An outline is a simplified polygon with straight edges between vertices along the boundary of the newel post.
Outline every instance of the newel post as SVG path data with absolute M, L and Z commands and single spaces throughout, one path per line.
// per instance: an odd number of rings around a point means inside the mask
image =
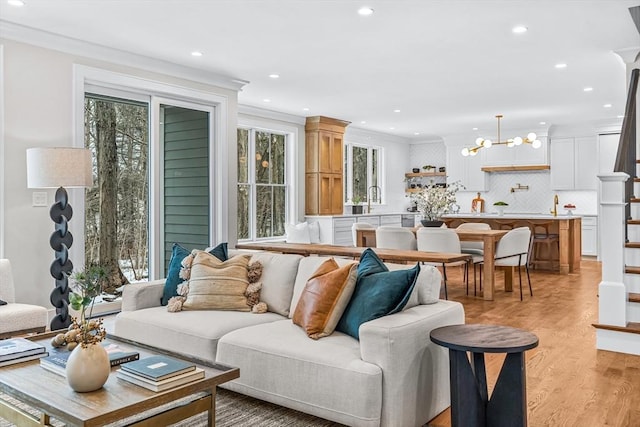
M 601 234 L 600 249 L 602 265 L 602 280 L 599 285 L 599 324 L 622 326 L 627 326 L 627 293 L 624 282 L 624 271 L 625 267 L 624 256 L 626 219 L 625 214 L 625 183 L 630 176 L 622 172 L 615 172 L 607 174 L 597 175 L 601 182 L 601 194 L 599 226 L 607 230 Z

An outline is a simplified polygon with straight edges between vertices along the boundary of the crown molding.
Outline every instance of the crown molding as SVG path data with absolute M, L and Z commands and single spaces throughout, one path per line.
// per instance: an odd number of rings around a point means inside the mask
M 219 75 L 206 70 L 188 67 L 174 63 L 136 54 L 102 45 L 95 44 L 30 27 L 20 25 L 0 19 L 0 30 L 1 38 L 59 51 L 70 54 L 108 62 L 120 65 L 129 66 L 144 70 L 186 79 L 200 83 L 217 86 L 226 89 L 240 91 L 249 81 L 229 76 Z
M 409 144 L 413 141 L 409 139 L 395 135 L 359 128 L 354 126 L 347 126 L 345 133 L 344 138 L 350 142 L 368 143 L 383 142 L 381 141 L 403 144 Z
M 291 114 L 279 112 L 262 108 L 244 104 L 238 104 L 238 114 L 253 116 L 265 119 L 274 120 L 295 124 L 304 126 L 306 119 L 304 116 L 299 116 Z

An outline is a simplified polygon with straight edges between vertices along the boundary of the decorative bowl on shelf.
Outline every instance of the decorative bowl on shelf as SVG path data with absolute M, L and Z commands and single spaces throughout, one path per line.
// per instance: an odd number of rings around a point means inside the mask
M 419 173 L 420 171 L 420 169 L 418 168 L 413 168 L 412 171 L 414 173 Z
M 564 207 L 567 213 L 567 215 L 571 216 L 573 211 L 577 208 L 576 207 L 574 204 L 565 204 Z

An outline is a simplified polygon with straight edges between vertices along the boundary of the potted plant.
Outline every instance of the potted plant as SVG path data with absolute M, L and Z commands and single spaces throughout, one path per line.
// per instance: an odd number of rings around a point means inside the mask
M 83 271 L 75 273 L 72 277 L 72 292 L 69 297 L 71 307 L 80 313 L 79 317 L 73 317 L 69 330 L 65 335 L 65 340 L 72 341 L 76 343 L 68 359 L 66 367 L 67 382 L 76 392 L 87 392 L 96 390 L 102 387 L 108 378 L 110 371 L 110 364 L 108 355 L 104 347 L 99 344 L 107 335 L 102 323 L 102 319 L 91 319 L 95 298 L 101 294 L 103 282 L 106 278 L 106 273 L 103 267 L 92 266 Z M 67 342 L 67 346 L 71 347 L 71 342 Z
M 427 173 L 431 172 L 435 172 L 436 166 L 432 165 L 424 165 L 423 168 Z
M 364 199 L 360 196 L 355 194 L 352 198 L 352 214 L 362 214 L 363 212 L 363 206 L 360 204 L 362 203 Z
M 423 186 L 421 190 L 410 194 L 410 199 L 416 206 L 422 217 L 421 221 L 424 226 L 441 226 L 443 222 L 441 219 L 442 215 L 451 212 L 456 211 L 456 194 L 458 190 L 464 187 L 457 181 L 446 186 L 439 186 L 432 181 L 428 184 Z
M 493 204 L 495 207 L 498 213 L 498 215 L 502 216 L 504 214 L 504 210 L 507 205 L 509 204 L 503 201 L 498 201 Z

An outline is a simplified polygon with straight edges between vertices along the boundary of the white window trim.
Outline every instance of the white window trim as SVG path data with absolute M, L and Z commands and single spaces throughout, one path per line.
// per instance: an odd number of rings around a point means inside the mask
M 372 149 L 378 150 L 378 182 L 377 184 L 380 188 L 381 196 L 379 202 L 375 203 L 371 203 L 375 206 L 381 206 L 386 204 L 385 177 L 385 158 L 384 149 L 382 146 L 352 142 L 345 142 L 345 148 L 347 156 L 347 167 L 344 172 L 345 176 L 345 182 L 347 197 L 345 205 L 352 205 L 353 189 L 353 173 L 352 169 L 353 165 L 353 160 L 352 147 L 359 147 L 367 149 L 367 190 L 373 185 L 372 180 L 372 174 L 368 173 L 372 170 Z
M 5 184 L 6 158 L 5 154 L 4 129 L 5 129 L 4 122 L 5 111 L 4 104 L 4 73 L 2 73 L 2 78 L 0 78 L 0 158 L 0 167 L 2 171 L 0 174 L 0 258 L 4 258 L 4 240 L 6 235 L 5 230 Z M 4 70 L 4 46 L 0 44 L 0 70 Z
M 263 119 L 238 117 L 238 128 L 250 129 L 261 131 L 286 135 L 286 160 L 285 171 L 286 201 L 287 205 L 285 223 L 295 223 L 299 222 L 297 207 L 298 203 L 298 180 L 296 179 L 299 171 L 297 159 L 298 153 L 298 128 L 292 126 Z M 254 212 L 250 212 L 251 225 L 250 226 L 250 234 L 253 238 L 238 240 L 242 241 L 272 240 L 275 238 L 265 238 L 257 239 L 255 236 L 255 221 L 253 217 Z M 254 181 L 252 168 L 249 168 L 250 180 Z M 252 190 L 252 197 L 254 197 L 255 187 Z M 251 209 L 256 208 L 252 204 Z
M 214 152 L 212 159 L 212 166 L 215 173 L 215 186 L 211 188 L 211 206 L 228 207 L 229 169 L 228 161 L 229 157 L 227 121 L 228 115 L 228 101 L 226 96 L 220 95 L 162 82 L 75 64 L 73 68 L 72 120 L 73 138 L 72 147 L 84 147 L 84 97 L 89 88 L 101 88 L 153 97 L 167 97 L 173 105 L 180 101 L 212 107 L 212 145 Z M 156 265 L 159 258 L 158 250 L 163 250 L 158 245 L 159 215 L 159 198 L 151 197 L 150 204 L 151 214 L 149 226 L 152 231 L 149 235 L 149 280 L 163 276 L 162 266 Z M 227 209 L 221 209 L 210 216 L 211 244 L 218 240 L 228 242 L 229 234 L 227 225 L 229 214 Z M 159 178 L 158 147 L 154 146 L 150 151 L 150 193 L 155 194 L 152 185 L 157 185 Z M 84 212 L 84 190 L 70 190 L 70 202 L 77 212 Z M 84 239 L 77 238 L 70 250 L 72 259 L 84 259 Z M 76 218 L 70 222 L 71 233 L 78 237 L 84 235 L 84 218 Z M 150 144 L 158 144 L 157 129 L 151 116 Z

